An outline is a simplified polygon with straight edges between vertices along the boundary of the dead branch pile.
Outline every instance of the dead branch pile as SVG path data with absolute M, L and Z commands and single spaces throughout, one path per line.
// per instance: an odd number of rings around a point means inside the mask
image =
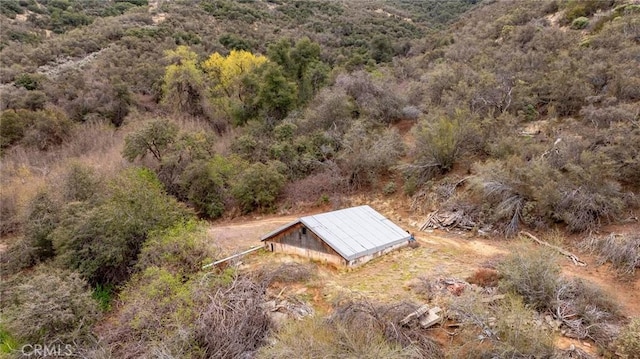
M 261 307 L 265 290 L 264 286 L 258 284 L 248 278 L 239 278 L 235 280 L 229 286 L 216 289 L 214 293 L 210 295 L 210 299 L 201 312 L 195 322 L 195 341 L 203 350 L 206 357 L 215 358 L 234 358 L 251 357 L 256 350 L 263 345 L 267 335 L 272 325 L 269 317 Z
M 266 285 L 270 285 L 276 282 L 281 283 L 287 283 L 306 282 L 312 279 L 316 276 L 317 268 L 314 266 L 309 264 L 291 263 L 285 263 L 275 267 L 268 267 L 264 268 L 257 273 L 258 279 Z
M 558 285 L 552 307 L 554 317 L 562 323 L 561 333 L 567 337 L 581 339 L 589 338 L 603 347 L 610 343 L 618 334 L 622 317 L 619 308 L 615 302 L 607 297 L 600 289 L 579 280 L 562 280 Z
M 306 303 L 294 297 L 289 298 L 275 298 L 262 303 L 260 306 L 267 314 L 276 325 L 282 324 L 285 320 L 290 318 L 299 320 L 307 316 L 313 315 L 314 311 L 312 307 Z
M 381 332 L 388 341 L 397 343 L 405 347 L 412 346 L 417 349 L 421 357 L 436 358 L 445 358 L 441 348 L 433 340 L 428 337 L 427 332 L 421 327 L 417 325 L 401 325 L 402 320 L 420 308 L 416 303 L 402 302 L 390 305 L 380 304 L 373 303 L 367 300 L 353 301 L 349 300 L 336 306 L 333 315 L 328 319 L 329 323 L 344 325 L 366 331 L 371 332 Z
M 430 213 L 424 223 L 420 228 L 421 231 L 432 228 L 433 229 L 449 229 L 456 228 L 466 230 L 471 230 L 477 226 L 477 223 L 472 220 L 463 210 L 451 211 L 441 211 L 437 210 Z

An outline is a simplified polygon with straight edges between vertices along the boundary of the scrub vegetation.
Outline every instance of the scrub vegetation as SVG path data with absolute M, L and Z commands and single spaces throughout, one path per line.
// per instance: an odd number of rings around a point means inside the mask
M 607 226 L 637 223 L 640 183 L 640 5 L 628 0 L 546 0 L 542 1 L 466 0 L 308 0 L 1 0 L 0 5 L 0 283 L 0 352 L 18 358 L 23 344 L 73 343 L 77 355 L 96 358 L 379 357 L 570 357 L 553 346 L 559 327 L 574 338 L 592 342 L 602 354 L 637 358 L 638 319 L 627 319 L 614 302 L 589 282 L 564 277 L 549 254 L 518 250 L 470 278 L 484 288 L 455 297 L 437 297 L 462 326 L 459 339 L 446 343 L 423 329 L 398 324 L 418 303 L 379 303 L 367 298 L 349 298 L 327 304 L 326 312 L 281 324 L 263 305 L 278 285 L 309 285 L 318 279 L 308 267 L 278 267 L 247 271 L 232 268 L 203 272 L 202 265 L 220 257 L 207 230 L 213 220 L 340 206 L 356 195 L 393 199 L 418 214 L 439 210 L 458 213 L 475 231 L 499 240 L 514 238 L 523 230 L 572 234 L 582 239 L 569 245 L 613 267 L 619 281 L 637 281 L 640 253 L 639 235 L 599 233 Z M 492 294 L 505 294 L 500 302 L 483 301 Z M 548 317 L 558 326 L 537 325 Z

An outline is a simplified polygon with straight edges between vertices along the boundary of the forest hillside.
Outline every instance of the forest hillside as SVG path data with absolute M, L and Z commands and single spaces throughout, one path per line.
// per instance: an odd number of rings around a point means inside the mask
M 563 276 L 553 254 L 538 248 L 516 246 L 525 231 L 604 266 L 612 280 L 637 289 L 640 261 L 640 5 L 637 0 L 547 0 L 543 1 L 409 0 L 1 0 L 0 5 L 0 236 L 1 276 L 0 353 L 21 358 L 35 343 L 95 358 L 380 357 L 640 357 L 640 320 L 591 282 Z M 463 295 L 437 294 L 441 282 L 412 274 L 421 286 L 412 298 L 445 307 L 457 336 L 398 325 L 399 320 L 418 307 L 416 302 L 379 302 L 363 294 L 344 296 L 322 295 L 328 277 L 345 274 L 319 265 L 270 263 L 258 254 L 250 270 L 203 271 L 201 267 L 224 254 L 209 230 L 229 221 L 248 221 L 257 216 L 291 216 L 379 200 L 392 203 L 406 217 L 428 222 L 414 226 L 453 230 L 487 241 L 506 254 L 488 260 L 463 282 L 474 288 Z M 301 287 L 292 310 L 305 320 L 277 322 L 263 305 L 270 292 L 287 287 Z M 560 349 L 559 337 L 573 339 L 574 351 Z M 300 332 L 309 333 L 306 343 L 297 340 Z M 593 350 L 574 349 L 586 341 Z

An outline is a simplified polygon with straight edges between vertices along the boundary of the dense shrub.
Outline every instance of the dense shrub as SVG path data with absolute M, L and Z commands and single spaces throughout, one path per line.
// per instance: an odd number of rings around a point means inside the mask
M 131 169 L 121 174 L 109 184 L 108 194 L 105 199 L 95 206 L 79 203 L 70 203 L 61 215 L 61 222 L 52 235 L 54 247 L 57 255 L 56 261 L 69 268 L 76 270 L 92 284 L 120 284 L 129 277 L 132 272 L 142 246 L 151 231 L 170 227 L 190 216 L 189 211 L 172 198 L 165 194 L 156 177 L 149 170 Z
M 503 230 L 508 235 L 513 235 L 518 232 L 518 227 L 521 222 L 539 226 L 550 221 L 558 221 L 566 223 L 570 231 L 579 232 L 596 229 L 604 222 L 613 220 L 627 204 L 626 194 L 621 191 L 621 187 L 615 179 L 614 162 L 601 152 L 593 152 L 578 144 L 568 143 L 546 151 L 533 160 L 526 161 L 514 156 L 502 161 L 488 161 L 484 164 L 475 167 L 478 176 L 471 179 L 473 191 L 482 196 L 483 200 L 491 205 L 489 211 L 495 222 L 507 222 Z
M 619 353 L 623 359 L 631 359 L 638 358 L 640 351 L 640 318 L 633 318 L 627 326 L 623 327 L 620 333 L 615 342 L 616 346 L 616 353 Z
M 24 110 L 7 110 L 2 112 L 0 130 L 0 147 L 5 148 L 17 143 L 42 150 L 47 150 L 54 146 L 62 144 L 71 135 L 72 124 L 65 114 L 57 110 L 40 110 L 36 111 Z
M 271 327 L 270 319 L 261 307 L 266 282 L 253 280 L 247 276 L 237 276 L 231 269 L 219 274 L 212 273 L 189 280 L 169 269 L 152 266 L 134 276 L 124 289 L 119 298 L 122 304 L 117 314 L 118 325 L 105 332 L 103 339 L 105 349 L 120 358 L 136 358 L 150 356 L 190 358 L 195 357 L 237 358 L 253 353 L 265 342 L 266 336 Z
M 37 261 L 43 261 L 54 256 L 54 250 L 51 235 L 55 229 L 59 222 L 60 218 L 59 208 L 60 204 L 55 202 L 47 192 L 42 192 L 37 194 L 31 202 L 29 206 L 27 218 L 25 222 L 25 240 L 34 250 L 34 255 Z
M 263 211 L 273 210 L 285 182 L 285 178 L 281 173 L 281 164 L 273 162 L 268 164 L 254 163 L 241 172 L 231 185 L 231 193 L 239 204 L 243 212 L 247 213 L 257 209 Z
M 171 148 L 177 137 L 178 133 L 178 126 L 166 119 L 158 119 L 150 122 L 138 131 L 128 135 L 125 139 L 125 146 L 123 152 L 123 157 L 129 161 L 133 161 L 138 158 L 143 158 L 150 153 L 158 162 L 162 162 L 163 158 Z
M 341 144 L 342 150 L 339 154 L 337 159 L 337 163 L 344 175 L 348 180 L 350 186 L 357 189 L 375 184 L 380 176 L 388 173 L 404 152 L 404 146 L 402 139 L 397 131 L 393 129 L 378 133 L 374 133 L 365 122 L 357 120 L 343 136 Z
M 92 298 L 86 283 L 77 273 L 64 271 L 42 266 L 28 275 L 16 277 L 2 283 L 2 310 L 3 328 L 13 335 L 18 341 L 26 343 L 52 343 L 56 341 L 63 343 L 75 343 L 79 345 L 92 341 L 92 327 L 99 317 L 98 305 Z
M 405 166 L 406 174 L 413 178 L 418 184 L 422 184 L 436 175 L 445 173 L 451 170 L 453 166 L 464 153 L 473 150 L 473 140 L 472 135 L 477 129 L 474 123 L 474 117 L 463 111 L 456 110 L 454 115 L 437 114 L 421 121 L 412 130 L 415 137 L 414 153 L 416 158 L 411 165 Z
M 543 311 L 550 308 L 555 297 L 559 282 L 560 266 L 553 260 L 549 260 L 553 257 L 553 253 L 544 249 L 528 250 L 521 248 L 515 250 L 511 255 L 498 265 L 498 270 L 503 278 L 499 281 L 499 286 L 502 291 L 515 293 L 523 297 L 525 303 L 537 310 Z
M 589 19 L 585 17 L 577 17 L 579 18 L 575 18 L 571 23 L 571 28 L 574 29 L 583 29 L 588 26 L 589 22 Z
M 189 203 L 193 205 L 195 210 L 203 217 L 216 218 L 221 216 L 225 211 L 230 196 L 229 189 L 232 176 L 240 171 L 235 168 L 233 162 L 226 159 L 220 156 L 216 156 L 208 161 L 197 161 L 190 163 L 180 177 L 180 186 L 183 188 Z
M 176 224 L 175 226 L 165 230 L 155 231 L 151 233 L 141 249 L 137 265 L 141 270 L 150 267 L 156 267 L 165 269 L 175 274 L 180 274 L 187 276 L 200 271 L 204 262 L 210 259 L 214 254 L 210 247 L 210 243 L 208 243 L 207 230 L 204 225 L 195 221 L 189 221 L 189 222 Z
M 72 163 L 69 168 L 62 182 L 62 193 L 64 200 L 68 202 L 77 201 L 87 201 L 93 199 L 97 199 L 98 194 L 102 193 L 101 181 L 100 180 L 92 167 L 86 166 L 79 163 Z

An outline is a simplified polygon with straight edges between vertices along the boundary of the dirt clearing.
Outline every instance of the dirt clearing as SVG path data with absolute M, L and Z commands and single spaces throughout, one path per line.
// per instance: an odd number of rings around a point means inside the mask
M 498 257 L 509 253 L 510 245 L 502 240 L 480 239 L 471 237 L 468 233 L 460 232 L 433 231 L 414 233 L 420 245 L 417 249 L 405 248 L 390 253 L 374 260 L 360 267 L 351 269 L 337 269 L 326 266 L 319 266 L 321 283 L 315 283 L 320 287 L 324 300 L 330 300 L 344 292 L 357 293 L 383 301 L 392 301 L 405 299 L 417 300 L 416 294 L 409 289 L 411 282 L 424 278 L 466 278 L 479 268 Z M 261 245 L 260 237 L 296 219 L 300 216 L 270 216 L 214 224 L 209 231 L 213 245 L 221 249 L 223 255 L 230 255 L 252 247 Z M 595 258 L 580 255 L 581 259 L 587 262 L 587 267 L 576 267 L 562 257 L 560 261 L 564 275 L 583 278 L 598 285 L 617 300 L 629 316 L 640 316 L 640 300 L 636 295 L 640 290 L 640 276 L 636 275 L 634 280 L 625 282 L 617 280 L 614 273 L 606 266 L 598 266 Z M 269 262 L 307 261 L 306 259 L 282 254 L 264 253 L 260 255 L 253 255 L 243 259 L 246 266 L 257 267 Z M 537 244 L 531 243 L 532 248 Z

